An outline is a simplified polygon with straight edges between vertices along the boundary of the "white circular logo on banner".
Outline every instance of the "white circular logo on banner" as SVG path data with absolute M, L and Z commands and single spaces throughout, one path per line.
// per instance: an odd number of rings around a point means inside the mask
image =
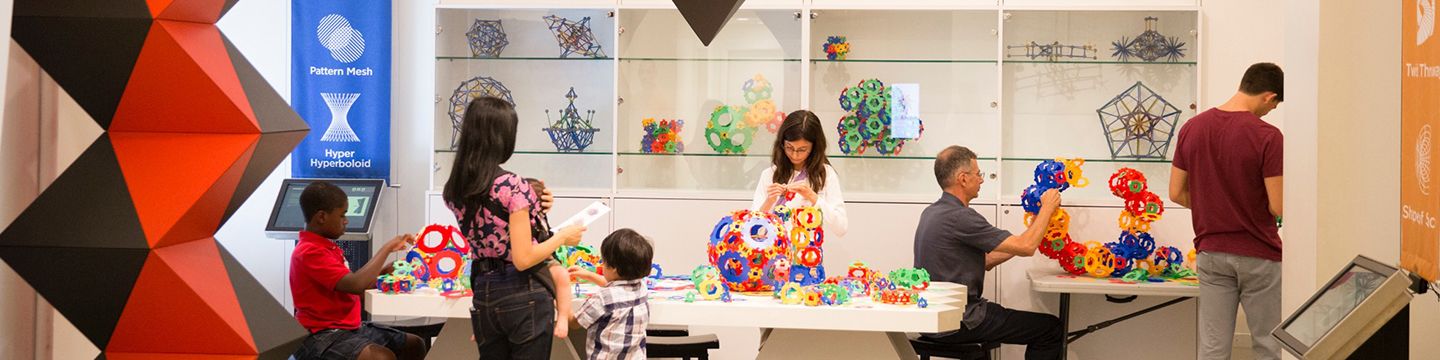
M 1429 195 L 1431 158 L 1432 146 L 1432 127 L 1428 124 L 1422 127 L 1417 137 L 1415 152 L 1416 159 L 1415 166 L 1416 178 L 1423 195 Z
M 360 31 L 353 28 L 347 18 L 337 14 L 330 14 L 321 19 L 317 28 L 317 36 L 320 43 L 330 51 L 331 55 L 335 60 L 345 63 L 353 62 L 364 54 L 365 46 L 363 35 Z

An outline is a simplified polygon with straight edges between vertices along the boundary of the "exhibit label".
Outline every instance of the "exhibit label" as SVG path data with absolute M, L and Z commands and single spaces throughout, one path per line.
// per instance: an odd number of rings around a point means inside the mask
M 1431 281 L 1436 281 L 1440 269 L 1440 231 L 1437 227 L 1436 215 L 1440 213 L 1440 193 L 1433 182 L 1434 130 L 1440 117 L 1440 102 L 1433 101 L 1440 96 L 1440 73 L 1440 62 L 1440 40 L 1434 37 L 1436 15 L 1435 0 L 1402 0 L 1401 59 L 1401 110 L 1402 116 L 1401 169 L 1401 199 L 1400 220 L 1402 233 L 1401 266 Z

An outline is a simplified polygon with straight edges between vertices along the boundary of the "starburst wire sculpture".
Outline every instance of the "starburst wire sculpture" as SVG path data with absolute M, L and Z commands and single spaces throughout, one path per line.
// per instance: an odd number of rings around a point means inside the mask
M 1120 61 L 1130 61 L 1131 56 L 1147 62 L 1152 62 L 1164 58 L 1169 62 L 1176 62 L 1185 57 L 1185 43 L 1180 41 L 1178 37 L 1166 37 L 1155 30 L 1159 18 L 1153 17 L 1145 17 L 1146 30 L 1139 35 L 1132 39 L 1123 37 L 1119 40 L 1112 42 L 1112 56 Z

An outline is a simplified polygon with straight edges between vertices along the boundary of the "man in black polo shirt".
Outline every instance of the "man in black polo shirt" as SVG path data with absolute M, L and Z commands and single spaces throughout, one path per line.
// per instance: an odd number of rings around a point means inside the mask
M 933 280 L 958 283 L 966 286 L 969 291 L 961 329 L 944 333 L 924 335 L 928 340 L 954 344 L 995 342 L 1026 345 L 1026 359 L 1062 359 L 1061 346 L 1064 340 L 1064 331 L 1058 318 L 1052 315 L 1007 309 L 982 297 L 985 272 L 1015 256 L 1029 257 L 1037 250 L 1049 221 L 1061 202 L 1058 191 L 1051 189 L 1041 196 L 1041 208 L 1035 219 L 1022 234 L 1016 235 L 993 226 L 968 204 L 978 196 L 985 174 L 979 170 L 976 154 L 966 147 L 950 146 L 937 155 L 934 167 L 937 181 L 943 190 L 942 197 L 923 211 L 916 231 L 914 247 L 915 267 L 927 269 Z

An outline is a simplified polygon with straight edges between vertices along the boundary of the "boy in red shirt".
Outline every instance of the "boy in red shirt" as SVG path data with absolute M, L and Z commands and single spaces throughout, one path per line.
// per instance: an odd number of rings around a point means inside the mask
M 291 256 L 290 284 L 298 322 L 311 333 L 293 355 L 297 360 L 318 359 L 423 359 L 427 350 L 419 336 L 372 324 L 361 324 L 360 294 L 374 287 L 376 279 L 381 273 L 389 272 L 385 259 L 388 254 L 402 249 L 415 241 L 413 233 L 398 236 L 383 245 L 378 253 L 361 270 L 351 273 L 342 251 L 333 240 L 344 234 L 348 221 L 345 216 L 349 201 L 343 190 L 327 182 L 317 181 L 306 187 L 300 198 L 302 211 L 307 220 L 306 230 L 299 233 L 299 241 Z

